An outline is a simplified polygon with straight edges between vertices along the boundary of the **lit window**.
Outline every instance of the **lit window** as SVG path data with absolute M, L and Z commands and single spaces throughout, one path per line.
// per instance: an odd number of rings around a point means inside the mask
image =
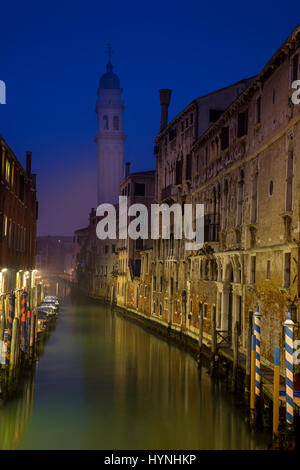
M 10 182 L 10 175 L 11 169 L 11 165 L 8 159 L 6 161 L 5 177 L 5 178 L 7 182 Z

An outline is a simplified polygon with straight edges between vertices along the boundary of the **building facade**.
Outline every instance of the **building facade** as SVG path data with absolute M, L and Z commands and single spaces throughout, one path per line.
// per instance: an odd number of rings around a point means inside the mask
M 256 76 L 196 99 L 168 124 L 168 108 L 171 96 L 171 90 L 160 90 L 161 116 L 160 131 L 155 141 L 154 153 L 156 158 L 153 201 L 170 208 L 175 202 L 181 211 L 170 210 L 170 236 L 166 239 L 162 236 L 139 249 L 134 241 L 129 239 L 118 242 L 117 294 L 115 300 L 118 304 L 197 340 L 199 336 L 199 317 L 203 318 L 204 342 L 211 344 L 212 317 L 216 318 L 217 329 L 228 342 L 232 341 L 233 331 L 237 332 L 240 350 L 249 350 L 250 336 L 253 330 L 253 313 L 258 307 L 262 315 L 261 326 L 261 354 L 263 362 L 273 364 L 274 346 L 281 345 L 284 338 L 283 323 L 289 310 L 295 323 L 299 323 L 300 259 L 300 106 L 294 99 L 295 81 L 300 80 L 300 27 L 298 27 Z M 180 218 L 184 221 L 184 203 L 204 204 L 204 246 L 198 250 L 185 250 L 185 236 L 178 240 L 175 234 L 175 226 Z M 129 203 L 137 202 L 132 197 L 132 184 L 137 175 L 128 173 L 121 184 L 121 195 L 129 195 Z M 162 216 L 159 223 L 161 231 L 165 223 Z M 144 194 L 140 201 L 150 205 Z M 195 211 L 192 225 L 195 230 Z M 297 327 L 294 334 L 299 337 Z
M 73 266 L 74 240 L 74 236 L 41 236 L 37 237 L 36 248 L 36 268 L 43 273 L 65 273 L 72 274 Z
M 0 180 L 0 290 L 2 294 L 16 288 L 20 288 L 30 286 L 35 270 L 36 223 L 38 215 L 38 204 L 36 194 L 36 175 L 31 173 L 31 152 L 27 152 L 26 157 L 26 169 L 24 169 L 7 143 L 1 136 L 0 139 L 0 155 L 1 159 Z

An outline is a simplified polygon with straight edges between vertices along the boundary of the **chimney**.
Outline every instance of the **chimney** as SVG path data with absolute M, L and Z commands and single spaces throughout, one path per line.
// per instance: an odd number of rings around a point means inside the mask
M 36 174 L 32 174 L 32 186 L 35 190 L 36 188 Z
M 32 157 L 32 153 L 31 151 L 27 151 L 26 154 L 26 172 L 29 177 L 31 174 L 31 165 Z
M 125 177 L 127 177 L 130 173 L 130 168 L 131 162 L 127 161 L 125 165 Z
M 166 126 L 167 128 L 168 120 L 168 109 L 170 102 L 172 90 L 166 89 L 161 89 L 159 90 L 161 109 L 161 116 L 160 131 L 162 131 Z

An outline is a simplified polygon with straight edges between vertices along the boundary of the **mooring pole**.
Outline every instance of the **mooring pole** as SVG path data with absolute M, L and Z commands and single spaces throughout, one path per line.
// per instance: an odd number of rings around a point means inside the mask
M 276 439 L 278 434 L 279 418 L 279 398 L 280 376 L 280 349 L 277 345 L 275 348 L 274 361 L 274 378 L 273 401 L 273 435 L 274 439 Z
M 16 365 L 18 360 L 19 340 L 19 334 L 20 330 L 19 325 L 19 320 L 16 316 L 13 320 L 12 335 L 11 345 L 11 349 L 9 365 L 9 373 L 11 374 Z
M 217 340 L 216 321 L 216 311 L 213 307 L 212 312 L 212 333 L 211 331 L 212 339 L 211 349 L 212 355 L 212 360 L 215 365 L 216 360 L 217 350 Z
M 238 362 L 239 357 L 238 344 L 238 322 L 235 322 L 234 326 L 233 335 L 233 378 L 232 376 L 233 383 L 233 387 L 236 387 L 237 385 Z
M 200 367 L 201 361 L 202 348 L 203 340 L 203 310 L 201 306 L 199 313 L 199 327 L 198 346 L 198 364 Z
M 262 316 L 259 311 L 259 306 L 257 306 L 257 310 L 254 314 L 254 332 L 256 339 L 256 356 L 255 377 L 255 392 L 256 396 L 260 396 L 261 382 L 261 360 L 260 356 L 261 336 L 261 316 Z
M 254 424 L 255 420 L 255 376 L 256 354 L 256 339 L 255 335 L 252 335 L 251 340 L 251 370 L 250 391 L 250 413 L 251 423 Z
M 11 353 L 11 349 L 12 331 L 13 321 L 15 314 L 15 296 L 12 292 L 9 296 L 8 314 L 7 325 L 7 340 L 6 361 L 6 365 L 9 366 Z
M 291 319 L 290 311 L 288 314 L 288 318 L 283 324 L 285 328 L 285 348 L 286 370 L 286 419 L 287 427 L 290 428 L 293 426 L 294 419 L 293 398 L 294 389 L 293 380 L 293 335 L 294 323 Z
M 25 348 L 27 354 L 30 346 L 30 342 L 31 324 L 31 311 L 29 310 L 27 310 L 26 319 L 26 329 L 25 344 Z

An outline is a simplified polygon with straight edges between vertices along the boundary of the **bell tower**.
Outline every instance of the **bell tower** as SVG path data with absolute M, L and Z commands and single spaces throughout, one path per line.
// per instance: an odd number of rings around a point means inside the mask
M 98 205 L 102 203 L 110 203 L 114 204 L 118 203 L 120 187 L 120 183 L 123 177 L 124 169 L 124 145 L 125 137 L 123 131 L 123 118 L 124 104 L 122 100 L 122 91 L 119 78 L 113 71 L 113 67 L 111 63 L 111 50 L 109 45 L 108 50 L 108 62 L 106 68 L 106 73 L 101 77 L 97 94 L 98 98 L 96 104 L 95 111 L 97 115 L 98 127 L 98 131 L 95 140 L 97 145 L 98 165 Z

